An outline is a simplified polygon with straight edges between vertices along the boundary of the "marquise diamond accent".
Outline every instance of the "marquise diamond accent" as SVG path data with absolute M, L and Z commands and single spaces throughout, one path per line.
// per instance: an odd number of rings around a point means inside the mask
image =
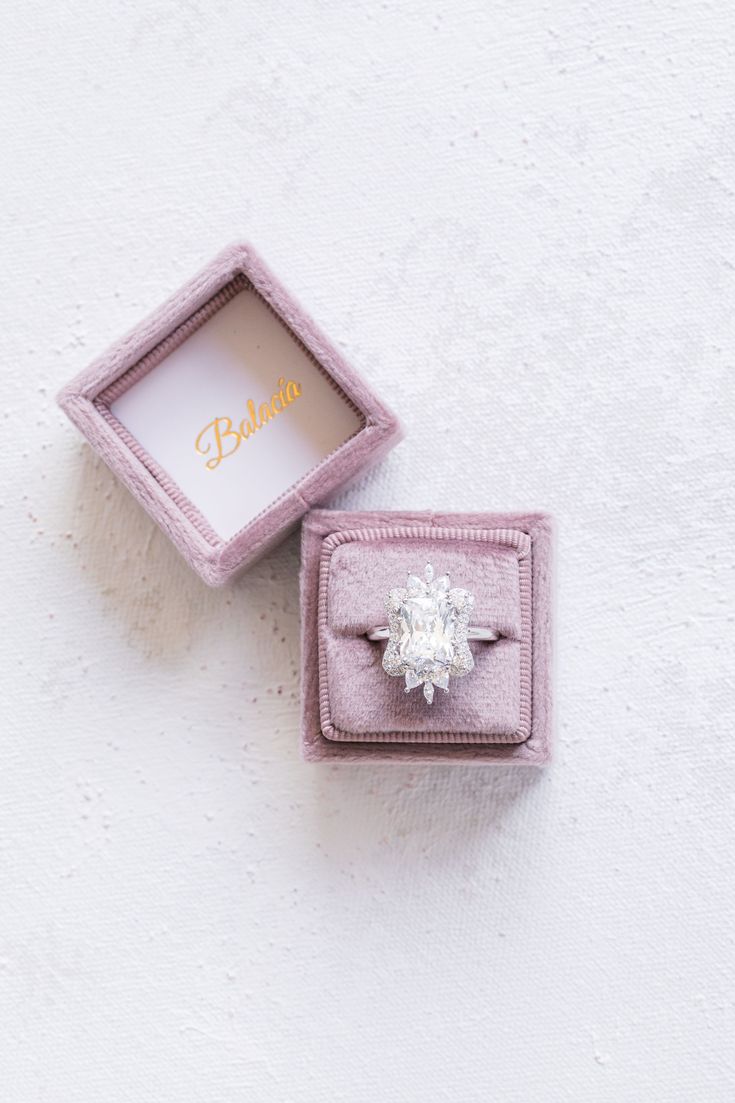
M 449 576 L 445 574 L 436 578 L 431 564 L 426 564 L 423 579 L 414 574 L 408 576 L 406 587 L 391 590 L 387 599 L 389 638 L 383 658 L 383 667 L 390 676 L 404 676 L 406 693 L 421 685 L 425 699 L 429 704 L 433 703 L 435 687 L 448 692 L 450 676 L 464 676 L 473 669 L 474 662 L 467 640 L 470 613 L 474 602 L 473 595 L 464 589 L 451 588 Z

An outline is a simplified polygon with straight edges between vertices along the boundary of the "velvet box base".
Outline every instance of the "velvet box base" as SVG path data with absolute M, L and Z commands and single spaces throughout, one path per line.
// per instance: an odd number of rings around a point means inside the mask
M 548 760 L 550 744 L 550 574 L 551 520 L 543 514 L 466 514 L 347 512 L 316 510 L 306 516 L 302 537 L 302 754 L 308 760 L 339 759 L 349 761 L 381 760 L 517 762 L 540 765 Z M 401 679 L 387 677 L 381 666 L 384 645 L 366 640 L 367 629 L 386 622 L 384 598 L 390 587 L 404 585 L 407 573 L 420 573 L 428 560 L 438 573 L 449 573 L 453 585 L 467 587 L 475 596 L 472 624 L 495 628 L 502 638 L 494 644 L 472 643 L 475 668 L 468 677 L 452 679 L 449 695 L 439 691 L 430 707 L 418 690 L 405 695 Z

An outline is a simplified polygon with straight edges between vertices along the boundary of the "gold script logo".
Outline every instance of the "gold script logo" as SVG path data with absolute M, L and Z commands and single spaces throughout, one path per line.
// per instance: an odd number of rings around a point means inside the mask
M 216 417 L 201 430 L 195 441 L 196 452 L 203 456 L 209 456 L 205 465 L 210 471 L 216 469 L 222 460 L 231 456 L 239 449 L 240 445 L 295 401 L 302 393 L 301 384 L 279 377 L 278 384 L 279 390 L 271 396 L 270 401 L 261 403 L 257 412 L 252 398 L 247 404 L 248 416 L 236 426 L 231 417 Z

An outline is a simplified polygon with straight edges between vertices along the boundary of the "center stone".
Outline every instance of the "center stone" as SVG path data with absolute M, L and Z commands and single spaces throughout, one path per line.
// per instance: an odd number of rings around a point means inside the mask
M 400 626 L 398 649 L 400 657 L 420 678 L 439 673 L 451 666 L 455 653 L 454 639 L 458 612 L 450 603 L 446 592 L 435 591 L 406 597 L 399 608 Z

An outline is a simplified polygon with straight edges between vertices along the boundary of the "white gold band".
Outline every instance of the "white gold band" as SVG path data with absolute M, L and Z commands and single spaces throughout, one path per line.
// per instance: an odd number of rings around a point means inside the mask
M 469 627 L 467 631 L 467 639 L 471 641 L 483 641 L 490 642 L 498 640 L 501 634 L 492 629 L 479 627 Z M 373 628 L 366 633 L 367 639 L 373 641 L 387 640 L 390 635 L 390 630 L 388 626 L 378 626 Z

